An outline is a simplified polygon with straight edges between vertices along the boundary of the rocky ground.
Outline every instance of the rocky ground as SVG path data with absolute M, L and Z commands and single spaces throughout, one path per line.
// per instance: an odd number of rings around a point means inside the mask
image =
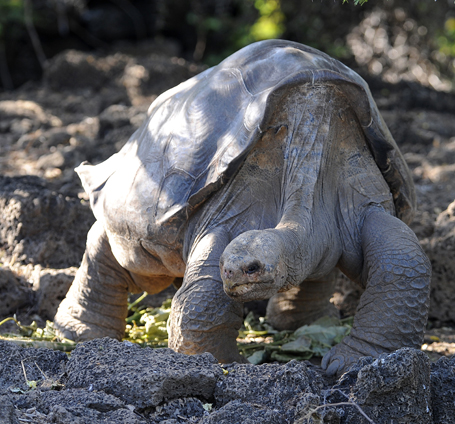
M 104 338 L 80 344 L 69 358 L 64 353 L 47 349 L 20 348 L 9 342 L 0 342 L 0 357 L 4 358 L 0 367 L 0 423 L 10 424 L 22 422 L 43 423 L 127 423 L 131 424 L 150 423 L 246 424 L 319 423 L 421 423 L 452 423 L 455 410 L 453 403 L 455 360 L 444 358 L 431 365 L 427 356 L 419 350 L 404 349 L 378 359 L 364 358 L 338 381 L 327 381 L 319 369 L 307 363 L 292 361 L 286 364 L 264 364 L 259 366 L 240 364 L 220 366 L 211 354 L 188 356 L 165 349 L 141 348 L 135 344 Z
M 432 294 L 429 328 L 422 351 L 405 349 L 376 361 L 365 359 L 338 381 L 328 381 L 317 366 L 306 363 L 219 366 L 210 354 L 188 357 L 165 350 L 144 349 L 107 339 L 81 344 L 68 359 L 66 354 L 49 350 L 26 349 L 0 341 L 0 423 L 34 422 L 39 423 L 125 423 L 156 422 L 177 423 L 388 423 L 393 422 L 452 423 L 455 412 L 452 399 L 455 391 L 455 361 L 446 356 L 455 353 L 455 283 L 455 120 L 455 96 L 413 83 L 387 83 L 376 77 L 367 76 L 368 81 L 383 115 L 412 170 L 418 197 L 418 210 L 412 225 L 433 265 Z M 12 92 L 0 93 L 0 271 L 0 314 L 3 318 L 17 313 L 23 324 L 35 320 L 42 325 L 46 319 L 52 319 L 59 301 L 64 297 L 82 257 L 87 232 L 94 220 L 85 195 L 73 170 L 83 159 L 97 164 L 117 151 L 140 124 L 150 103 L 157 95 L 201 71 L 202 67 L 178 58 L 175 44 L 162 41 L 133 46 L 116 46 L 115 53 L 93 54 L 69 50 L 51 60 L 41 82 L 30 83 Z M 341 277 L 333 301 L 345 316 L 353 313 L 360 290 Z M 14 330 L 14 325 L 9 323 L 0 327 L 1 332 Z

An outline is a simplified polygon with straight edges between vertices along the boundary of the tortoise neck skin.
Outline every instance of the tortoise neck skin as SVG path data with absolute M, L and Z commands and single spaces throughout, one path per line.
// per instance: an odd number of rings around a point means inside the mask
M 321 168 L 331 146 L 331 120 L 334 113 L 333 90 L 326 87 L 313 87 L 305 89 L 297 89 L 283 101 L 272 120 L 275 125 L 276 142 L 282 145 L 282 157 L 281 190 L 276 200 L 280 205 L 276 228 L 254 229 L 237 236 L 226 248 L 220 260 L 220 269 L 226 293 L 231 297 L 240 301 L 248 301 L 268 298 L 277 293 L 299 285 L 303 280 L 323 277 L 333 270 L 342 254 L 333 208 L 333 190 L 328 190 L 324 187 L 334 178 L 334 174 L 322 172 Z M 283 115 L 287 119 L 283 123 Z

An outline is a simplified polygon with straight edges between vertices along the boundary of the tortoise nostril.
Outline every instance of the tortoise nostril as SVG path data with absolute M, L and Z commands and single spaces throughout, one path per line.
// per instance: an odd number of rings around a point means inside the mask
M 230 279 L 231 279 L 233 275 L 233 271 L 227 268 L 225 268 L 223 269 L 225 277 L 225 278 Z

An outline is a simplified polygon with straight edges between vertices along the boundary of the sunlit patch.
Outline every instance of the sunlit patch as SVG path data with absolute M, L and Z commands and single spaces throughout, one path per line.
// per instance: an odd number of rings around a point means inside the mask
M 362 66 L 366 66 L 372 74 L 380 75 L 383 80 L 394 84 L 402 80 L 414 81 L 437 90 L 449 91 L 453 87 L 453 82 L 441 76 L 437 63 L 441 64 L 447 61 L 447 57 L 455 51 L 454 43 L 455 37 L 455 18 L 449 18 L 436 40 L 439 50 L 433 53 L 433 60 L 429 60 L 427 48 L 421 48 L 428 45 L 427 36 L 428 28 L 421 26 L 402 9 L 396 8 L 392 17 L 382 10 L 375 10 L 366 14 L 364 19 L 347 35 L 347 43 L 353 54 L 357 63 Z

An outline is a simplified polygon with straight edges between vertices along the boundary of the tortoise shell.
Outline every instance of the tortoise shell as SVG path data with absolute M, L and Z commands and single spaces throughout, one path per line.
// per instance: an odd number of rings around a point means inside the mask
M 232 177 L 266 128 L 276 104 L 293 87 L 304 84 L 335 84 L 345 95 L 358 118 L 373 156 L 393 195 L 397 217 L 406 222 L 411 221 L 415 205 L 414 186 L 406 163 L 379 112 L 366 83 L 359 75 L 338 61 L 313 48 L 285 40 L 268 40 L 249 45 L 229 57 L 222 62 L 159 96 L 150 106 L 147 119 L 119 152 L 95 167 L 84 162 L 77 170 L 90 199 L 95 216 L 109 225 L 116 222 L 116 233 L 143 233 L 145 227 L 148 233 L 161 226 L 181 228 L 195 209 Z

